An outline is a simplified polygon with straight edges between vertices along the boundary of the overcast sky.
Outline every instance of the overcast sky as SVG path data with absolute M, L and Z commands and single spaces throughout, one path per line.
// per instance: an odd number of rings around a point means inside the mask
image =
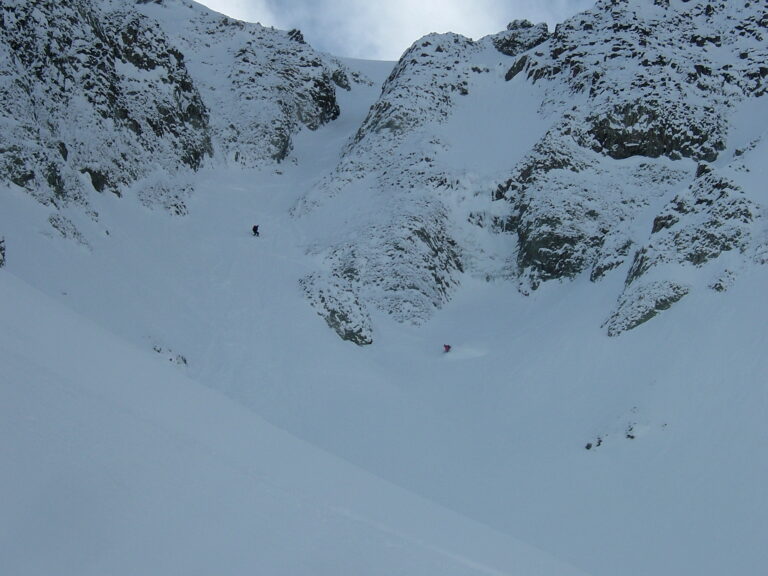
M 505 29 L 507 22 L 516 19 L 528 19 L 536 23 L 546 21 L 552 29 L 555 24 L 593 5 L 595 0 L 338 0 L 197 0 L 213 9 L 235 18 L 283 29 L 299 28 L 308 42 L 316 49 L 340 56 L 382 60 L 396 60 L 416 40 L 427 33 L 452 31 L 476 38 Z

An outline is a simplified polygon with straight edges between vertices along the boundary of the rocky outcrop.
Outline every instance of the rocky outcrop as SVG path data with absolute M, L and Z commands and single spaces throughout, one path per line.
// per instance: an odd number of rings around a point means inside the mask
M 211 151 L 207 110 L 188 73 L 182 54 L 173 47 L 157 24 L 133 11 L 104 9 L 99 3 L 85 0 L 63 3 L 44 0 L 36 3 L 12 2 L 3 4 L 0 27 L 0 114 L 4 126 L 0 143 L 0 177 L 27 190 L 42 202 L 58 206 L 70 202 L 84 203 L 90 191 L 122 194 L 128 185 L 146 175 L 147 166 L 160 163 L 170 167 L 196 169 Z
M 515 20 L 508 24 L 506 31 L 502 32 L 491 37 L 491 41 L 497 50 L 505 55 L 515 57 L 537 46 L 545 41 L 549 38 L 549 33 L 548 26 L 544 23 L 536 25 L 527 20 Z
M 371 344 L 373 340 L 373 330 L 369 312 L 364 304 L 360 302 L 353 284 L 357 270 L 350 268 L 346 276 L 336 271 L 330 275 L 310 274 L 300 280 L 300 284 L 307 298 L 319 315 L 325 319 L 329 327 L 335 331 L 341 339 L 348 341 L 360 346 Z
M 734 181 L 703 164 L 698 171 L 698 176 L 685 193 L 678 195 L 654 218 L 649 241 L 636 252 L 625 282 L 625 288 L 614 311 L 606 324 L 608 334 L 614 336 L 643 323 L 682 298 L 696 287 L 695 278 L 702 274 L 706 281 L 700 283 L 720 292 L 725 291 L 734 280 L 733 261 L 719 262 L 724 253 L 733 253 L 739 260 L 745 257 L 758 245 L 752 231 L 754 223 L 759 217 L 760 209 Z M 697 273 L 707 269 L 706 274 Z
M 72 204 L 86 206 L 91 193 L 136 194 L 142 203 L 181 215 L 186 214 L 186 200 L 193 190 L 186 175 L 208 162 L 219 161 L 253 167 L 283 160 L 291 153 L 293 136 L 303 128 L 314 130 L 340 115 L 335 89 L 362 79 L 348 76 L 344 66 L 311 50 L 296 30 L 288 33 L 229 19 L 195 4 L 178 0 L 143 1 L 115 0 L 90 0 L 23 2 L 4 2 L 0 15 L 0 179 L 25 189 L 40 202 L 57 207 Z M 183 18 L 189 22 L 182 29 L 176 24 Z
M 349 231 L 348 240 L 335 243 L 328 249 L 323 247 L 315 252 L 329 264 L 329 271 L 312 273 L 302 279 L 301 285 L 311 304 L 341 338 L 359 345 L 372 343 L 374 334 L 371 318 L 372 309 L 381 310 L 393 316 L 397 321 L 418 324 L 428 318 L 448 300 L 451 291 L 457 284 L 457 273 L 462 271 L 462 263 L 458 246 L 448 232 L 449 221 L 442 205 L 437 201 L 419 200 L 396 214 L 391 214 L 387 223 L 370 223 L 366 226 Z
M 61 238 L 73 241 L 86 248 L 90 246 L 83 235 L 75 225 L 69 218 L 58 212 L 57 212 L 48 217 L 48 221 L 52 228 L 57 234 Z
M 595 151 L 583 148 L 569 133 L 567 120 L 551 129 L 516 169 L 515 176 L 496 189 L 494 198 L 508 200 L 512 205 L 512 213 L 501 225 L 503 231 L 517 235 L 519 247 L 512 274 L 520 279 L 520 289 L 524 292 L 537 288 L 544 281 L 571 278 L 588 271 L 592 280 L 597 281 L 609 271 L 622 265 L 629 254 L 634 242 L 628 225 L 641 210 L 676 189 L 690 174 L 684 167 L 668 162 L 646 162 L 622 166 L 606 166 L 604 157 Z
M 231 19 L 196 5 L 178 0 L 144 2 L 138 7 L 142 14 L 158 22 L 184 55 L 191 75 L 207 106 L 211 112 L 210 125 L 213 147 L 218 158 L 231 164 L 252 167 L 284 161 L 291 154 L 293 137 L 303 128 L 314 130 L 339 117 L 340 111 L 336 96 L 337 87 L 348 91 L 352 84 L 366 82 L 364 78 L 350 71 L 336 59 L 320 54 L 307 44 L 300 30 L 284 31 Z M 182 32 L 175 23 L 181 19 L 187 22 Z
M 636 285 L 628 287 L 621 296 L 616 309 L 604 325 L 609 336 L 617 336 L 626 331 L 633 329 L 656 316 L 661 312 L 669 308 L 689 293 L 691 287 L 668 280 L 648 282 L 642 285 Z
M 5 266 L 6 258 L 6 250 L 5 241 L 4 237 L 0 236 L 0 268 L 1 268 Z
M 743 229 L 713 221 L 729 221 L 745 205 L 719 196 L 702 195 L 699 186 L 717 187 L 706 178 L 694 185 L 697 164 L 717 161 L 728 145 L 729 119 L 741 102 L 765 94 L 766 8 L 753 2 L 736 9 L 727 1 L 687 2 L 682 7 L 666 1 L 601 0 L 595 8 L 558 25 L 554 33 L 525 21 L 512 22 L 505 32 L 475 42 L 456 35 L 428 35 L 404 54 L 334 172 L 301 202 L 295 213 L 305 215 L 337 198 L 365 194 L 388 197 L 386 215 L 371 215 L 364 232 L 365 242 L 345 241 L 324 253 L 330 274 L 325 290 L 346 292 L 345 304 L 362 310 L 372 306 L 398 317 L 400 310 L 419 310 L 410 319 L 424 318 L 446 300 L 465 268 L 481 274 L 471 245 L 462 248 L 444 198 L 465 193 L 458 175 L 441 159 L 452 146 L 440 129 L 486 73 L 492 76 L 490 50 L 507 62 L 496 90 L 535 91 L 543 96 L 539 114 L 550 122 L 544 135 L 492 190 L 493 201 L 509 203 L 506 216 L 491 207 L 470 213 L 469 221 L 516 238 L 516 252 L 508 256 L 506 273 L 484 273 L 486 277 L 513 277 L 524 294 L 538 288 L 542 282 L 569 279 L 585 274 L 595 283 L 617 270 L 642 267 L 641 256 L 694 267 L 724 251 L 740 250 Z M 688 283 L 660 271 L 627 284 L 607 328 L 614 335 L 636 326 L 680 300 L 693 288 Z M 697 196 L 697 215 L 711 200 L 710 219 L 662 243 L 659 229 L 650 245 L 641 231 L 656 226 L 644 221 L 653 210 L 679 196 L 687 188 Z M 429 235 L 427 244 L 438 247 L 433 254 L 452 253 L 451 258 L 420 257 L 414 242 L 391 251 L 393 230 L 379 223 L 393 220 L 406 237 L 426 221 L 441 222 L 430 229 L 445 230 L 445 235 Z M 403 283 L 392 282 L 391 298 L 365 292 L 360 286 L 386 285 L 387 271 L 402 268 L 401 254 L 410 263 Z M 419 210 L 409 213 L 415 195 L 424 198 L 438 216 L 434 221 Z M 430 283 L 449 287 L 432 297 Z M 672 221 L 662 213 L 656 227 Z M 410 214 L 420 223 L 410 227 Z M 439 271 L 436 279 L 425 271 Z M 385 267 L 370 265 L 383 260 Z
M 298 30 L 286 32 L 228 18 L 205 9 L 173 0 L 140 6 L 142 14 L 160 23 L 185 56 L 192 77 L 211 113 L 210 124 L 213 147 L 218 157 L 227 163 L 251 167 L 283 161 L 290 155 L 294 135 L 303 128 L 314 130 L 338 117 L 340 112 L 336 97 L 336 88 L 349 89 L 350 82 L 361 81 L 348 73 L 345 67 L 333 59 L 319 54 L 307 44 Z M 173 22 L 181 18 L 188 22 L 181 33 Z
M 686 193 L 676 196 L 662 212 L 654 218 L 650 243 L 637 253 L 627 279 L 628 284 L 643 276 L 652 266 L 671 261 L 701 266 L 718 257 L 724 252 L 734 250 L 744 253 L 751 244 L 750 227 L 759 213 L 758 207 L 745 197 L 743 190 L 731 180 L 705 167 Z
M 680 300 L 692 288 L 669 272 L 661 273 L 659 263 L 700 266 L 727 251 L 743 252 L 749 242 L 747 228 L 758 213 L 734 183 L 701 169 L 695 181 L 696 167 L 684 159 L 711 163 L 726 149 L 730 116 L 740 102 L 766 94 L 763 60 L 767 57 L 768 8 L 750 2 L 736 10 L 729 2 L 689 2 L 681 8 L 666 2 L 646 3 L 633 0 L 604 0 L 593 9 L 559 25 L 549 40 L 521 56 L 507 74 L 509 79 L 521 76 L 547 90 L 543 111 L 560 119 L 515 169 L 511 178 L 497 188 L 493 197 L 511 202 L 511 215 L 496 226 L 502 232 L 516 234 L 519 247 L 515 273 L 524 292 L 538 287 L 542 281 L 572 278 L 588 270 L 593 282 L 634 259 L 619 305 L 606 326 L 612 336 L 636 326 Z M 652 242 L 638 249 L 645 239 L 632 234 L 647 209 L 663 198 L 674 198 L 652 224 Z M 578 107 L 569 106 L 569 101 L 579 101 Z M 658 271 L 646 278 L 649 269 Z
M 365 326 L 366 342 L 370 337 L 369 321 L 371 309 L 385 311 L 399 321 L 421 323 L 447 301 L 464 267 L 460 246 L 452 232 L 449 212 L 441 197 L 449 192 L 455 179 L 446 168 L 434 160 L 446 149 L 438 131 L 451 115 L 457 100 L 468 96 L 473 77 L 489 73 L 489 69 L 473 64 L 472 55 L 497 53 L 491 38 L 479 42 L 454 34 L 432 34 L 423 38 L 406 51 L 383 86 L 380 98 L 372 107 L 362 125 L 347 146 L 339 163 L 329 176 L 301 200 L 294 212 L 297 217 L 311 218 L 314 211 L 341 202 L 348 204 L 359 198 L 370 198 L 370 206 L 351 233 L 318 251 L 330 272 L 311 275 L 303 283 L 311 302 L 341 336 L 358 333 L 358 326 Z M 506 35 L 507 39 L 530 34 L 524 26 L 521 33 L 511 29 Z
M 727 114 L 732 105 L 746 96 L 761 96 L 766 89 L 762 60 L 765 55 L 764 35 L 766 31 L 765 6 L 748 5 L 738 11 L 727 1 L 689 2 L 683 7 L 673 7 L 663 2 L 653 5 L 633 0 L 602 0 L 594 8 L 558 26 L 546 48 L 526 56 L 524 71 L 528 80 L 556 79 L 566 83 L 570 93 L 587 95 L 589 104 L 577 120 L 587 130 L 580 130 L 583 144 L 616 159 L 638 156 L 680 158 L 713 161 L 724 147 Z

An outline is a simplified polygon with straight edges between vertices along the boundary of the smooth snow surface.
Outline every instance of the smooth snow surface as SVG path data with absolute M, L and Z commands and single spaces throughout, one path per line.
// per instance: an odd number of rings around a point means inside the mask
M 0 298 L 5 327 L 0 336 L 3 387 L 0 408 L 0 455 L 4 464 L 0 477 L 0 553 L 6 574 L 331 574 L 579 574 L 540 552 L 397 488 L 275 428 L 253 414 L 70 311 L 9 274 L 0 275 Z
M 765 414 L 768 410 L 767 267 L 744 271 L 730 291 L 694 293 L 657 319 L 617 338 L 608 338 L 595 319 L 620 290 L 626 269 L 615 270 L 599 285 L 581 277 L 569 283 L 548 283 L 526 298 L 508 282 L 487 282 L 467 275 L 452 301 L 421 328 L 399 324 L 381 314 L 374 345 L 361 348 L 340 340 L 304 299 L 296 281 L 318 264 L 307 250 L 366 207 L 362 199 L 339 212 L 294 219 L 289 209 L 324 173 L 360 124 L 391 65 L 366 65 L 376 85 L 339 93 L 342 116 L 330 126 L 297 136 L 293 161 L 256 172 L 213 167 L 198 174 L 186 218 L 149 210 L 133 197 L 93 197 L 97 221 L 73 210 L 70 216 L 88 243 L 57 237 L 47 222 L 51 211 L 16 189 L 4 189 L 0 226 L 7 243 L 7 265 L 0 272 L 0 572 L 11 575 L 196 574 L 615 575 L 762 575 L 768 565 L 768 506 Z M 455 153 L 472 166 L 471 145 Z M 488 156 L 482 169 L 491 171 L 500 158 Z M 260 224 L 261 238 L 250 236 L 251 225 Z M 460 110 L 454 122 L 470 122 Z

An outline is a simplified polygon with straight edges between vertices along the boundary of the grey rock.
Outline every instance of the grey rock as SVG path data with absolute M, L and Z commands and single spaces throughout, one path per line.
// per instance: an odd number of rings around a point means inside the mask
M 617 336 L 627 331 L 637 327 L 651 319 L 683 298 L 690 291 L 690 287 L 671 281 L 656 281 L 634 285 L 623 294 L 619 301 L 617 308 L 604 325 L 609 336 Z
M 734 182 L 710 167 L 705 171 L 699 170 L 700 176 L 693 181 L 687 191 L 674 197 L 659 215 L 654 218 L 649 242 L 636 252 L 625 281 L 625 287 L 616 309 L 606 324 L 609 335 L 614 336 L 639 325 L 666 309 L 686 295 L 693 288 L 674 278 L 685 276 L 685 267 L 700 268 L 715 265 L 723 253 L 734 252 L 745 258 L 757 242 L 753 235 L 753 223 L 759 216 L 759 209 Z M 707 284 L 710 289 L 720 292 L 726 291 L 736 280 L 736 274 L 726 267 L 720 266 L 716 281 Z
M 89 247 L 89 244 L 83 235 L 73 222 L 68 218 L 60 213 L 56 212 L 49 217 L 48 222 L 61 238 L 72 240 L 83 247 Z
M 337 274 L 330 277 L 323 277 L 316 274 L 307 276 L 299 282 L 306 296 L 319 315 L 324 318 L 329 327 L 335 331 L 341 339 L 351 342 L 359 346 L 368 345 L 373 342 L 373 332 L 370 317 L 365 307 L 360 301 L 352 284 L 349 280 Z
M 193 84 L 180 53 L 172 47 L 157 24 L 131 10 L 104 10 L 101 3 L 85 0 L 64 3 L 45 1 L 4 6 L 0 39 L 0 115 L 14 120 L 0 137 L 0 177 L 26 189 L 41 202 L 58 206 L 70 203 L 86 204 L 89 191 L 122 193 L 128 185 L 145 175 L 145 167 L 162 158 L 170 165 L 195 169 L 211 151 L 206 108 Z M 89 175 L 91 186 L 84 185 L 80 173 Z
M 493 44 L 498 51 L 508 56 L 516 56 L 531 49 L 547 40 L 549 36 L 548 26 L 544 23 L 536 25 L 526 20 L 515 20 L 508 25 L 506 31 L 497 34 L 492 37 Z
M 725 148 L 729 115 L 735 103 L 765 93 L 764 81 L 755 72 L 768 55 L 764 41 L 766 12 L 757 7 L 734 12 L 726 1 L 693 4 L 685 11 L 671 8 L 668 2 L 656 2 L 656 11 L 637 8 L 637 1 L 599 1 L 596 7 L 559 25 L 547 41 L 522 54 L 508 74 L 508 79 L 523 74 L 531 83 L 545 82 L 551 92 L 543 107 L 549 111 L 566 110 L 559 121 L 514 169 L 510 178 L 493 191 L 493 198 L 511 202 L 510 215 L 499 229 L 518 235 L 517 271 L 524 292 L 545 281 L 572 278 L 589 269 L 593 282 L 625 264 L 636 253 L 630 274 L 639 273 L 662 253 L 671 261 L 700 265 L 733 248 L 745 249 L 748 217 L 756 211 L 731 193 L 732 203 L 718 199 L 719 208 L 696 229 L 690 221 L 686 232 L 676 228 L 680 215 L 671 209 L 659 214 L 652 223 L 653 235 L 659 240 L 665 231 L 674 228 L 673 237 L 657 250 L 631 248 L 640 242 L 626 232 L 643 208 L 692 181 L 685 166 L 676 167 L 658 160 L 691 158 L 701 162 L 696 177 L 703 182 L 691 192 L 702 206 L 715 200 L 700 187 L 723 189 L 711 179 L 706 163 L 715 160 Z M 611 169 L 605 159 L 624 160 L 634 157 L 647 157 L 642 170 L 629 170 L 619 163 Z M 568 94 L 580 98 L 580 106 L 569 109 Z M 697 34 L 704 38 L 705 48 L 690 38 Z M 753 51 L 743 52 L 745 41 L 753 43 Z M 743 217 L 742 227 L 734 224 Z
M 743 190 L 730 180 L 713 170 L 693 182 L 686 193 L 676 196 L 654 220 L 649 243 L 637 252 L 627 277 L 626 284 L 630 284 L 645 274 L 653 267 L 663 263 L 689 264 L 699 267 L 718 257 L 724 252 L 735 250 L 744 253 L 752 243 L 751 225 L 759 213 L 759 208 L 745 197 Z

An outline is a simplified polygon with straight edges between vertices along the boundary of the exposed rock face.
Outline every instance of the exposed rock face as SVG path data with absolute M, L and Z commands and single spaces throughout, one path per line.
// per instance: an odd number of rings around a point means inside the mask
M 184 0 L 75 0 L 68 2 L 10 0 L 2 4 L 0 26 L 0 178 L 22 187 L 42 202 L 56 207 L 70 202 L 87 205 L 89 193 L 136 193 L 143 203 L 184 215 L 190 187 L 175 184 L 183 175 L 216 158 L 248 167 L 284 160 L 291 152 L 293 135 L 303 127 L 314 130 L 340 115 L 335 95 L 336 85 L 349 86 L 349 79 L 342 65 L 318 54 L 303 42 L 298 31 L 287 33 L 229 19 Z M 178 36 L 180 19 L 188 19 L 182 36 Z
M 618 160 L 634 157 L 713 160 L 724 147 L 728 115 L 734 102 L 765 94 L 765 82 L 753 74 L 766 50 L 762 37 L 766 16 L 758 9 L 736 11 L 727 3 L 689 3 L 684 10 L 674 10 L 665 3 L 649 6 L 645 2 L 602 2 L 593 10 L 559 25 L 548 43 L 521 58 L 517 65 L 530 81 L 551 81 L 549 106 L 563 107 L 566 93 L 582 102 L 579 108 L 565 114 L 560 124 L 555 126 L 508 182 L 501 186 L 496 195 L 513 201 L 521 246 L 519 266 L 534 288 L 541 280 L 573 276 L 593 264 L 601 237 L 616 234 L 615 227 L 624 227 L 632 211 L 619 214 L 620 220 L 598 208 L 602 218 L 609 216 L 598 236 L 591 235 L 595 213 L 583 204 L 565 215 L 571 229 L 555 231 L 564 215 L 543 190 L 574 188 L 573 184 L 551 181 L 564 169 L 579 173 L 592 172 L 594 182 L 604 181 L 605 170 L 595 169 L 607 157 Z M 677 186 L 687 174 L 670 174 L 664 168 L 661 175 L 649 175 L 652 180 L 665 179 L 667 189 Z M 640 194 L 621 202 L 641 205 L 648 201 L 642 180 L 636 181 Z M 590 196 L 611 205 L 614 213 L 617 199 L 595 190 Z M 713 39 L 703 51 L 698 34 L 711 28 Z M 658 172 L 658 166 L 649 162 L 645 172 Z M 620 195 L 629 187 L 623 184 L 616 189 Z
M 723 253 L 733 252 L 740 257 L 748 256 L 757 244 L 751 229 L 760 212 L 759 207 L 745 196 L 744 191 L 730 179 L 709 168 L 701 167 L 697 178 L 685 193 L 677 195 L 654 219 L 649 242 L 636 252 L 625 282 L 625 289 L 614 312 L 606 323 L 609 335 L 617 335 L 648 320 L 685 296 L 694 287 L 683 278 L 695 278 L 696 274 L 686 272 L 687 268 L 708 269 L 709 287 L 718 291 L 725 291 L 734 278 L 728 264 L 716 262 Z
M 356 270 L 350 267 L 347 277 L 339 276 L 336 272 L 329 276 L 322 276 L 318 274 L 311 274 L 301 279 L 300 283 L 311 304 L 326 321 L 329 327 L 335 331 L 342 339 L 361 346 L 371 344 L 373 333 L 371 318 L 365 307 L 359 300 L 354 292 L 350 287 L 350 282 L 355 278 Z
M 545 82 L 549 96 L 544 108 L 555 115 L 558 109 L 567 110 L 568 97 L 580 104 L 565 113 L 514 172 L 513 177 L 499 187 L 495 197 L 510 200 L 514 210 L 502 228 L 516 232 L 519 242 L 517 263 L 522 289 L 537 287 L 542 281 L 573 277 L 588 269 L 593 280 L 624 264 L 638 241 L 630 232 L 644 208 L 688 185 L 689 193 L 678 196 L 653 223 L 652 245 L 638 251 L 617 311 L 606 324 L 611 335 L 638 325 L 684 296 L 691 288 L 663 276 L 648 282 L 646 290 L 634 281 L 661 260 L 698 266 L 733 248 L 743 252 L 748 235 L 745 228 L 758 212 L 736 192 L 736 186 L 712 175 L 694 181 L 695 168 L 679 159 L 713 162 L 726 147 L 729 117 L 740 101 L 765 95 L 766 87 L 762 61 L 767 57 L 765 38 L 768 16 L 766 7 L 747 2 L 690 2 L 680 9 L 666 2 L 646 3 L 627 0 L 598 2 L 597 7 L 558 26 L 550 41 L 521 57 L 507 76 L 524 75 L 530 83 Z M 647 159 L 634 167 L 616 161 L 640 157 Z M 704 206 L 709 216 L 694 226 L 691 214 L 703 217 Z
M 344 239 L 321 251 L 331 272 L 303 281 L 310 300 L 342 337 L 354 341 L 371 339 L 370 307 L 387 312 L 399 321 L 421 323 L 446 302 L 463 269 L 461 251 L 452 233 L 449 213 L 441 198 L 451 187 L 453 179 L 443 166 L 433 160 L 445 147 L 435 129 L 449 118 L 456 100 L 467 95 L 471 78 L 489 71 L 472 63 L 471 55 L 495 50 L 490 38 L 479 43 L 455 34 L 432 34 L 415 43 L 403 56 L 384 85 L 381 96 L 346 149 L 338 165 L 328 178 L 302 200 L 295 211 L 298 216 L 308 217 L 312 211 L 344 198 L 370 197 L 372 209 Z M 529 35 L 526 27 L 520 34 L 512 29 L 505 35 L 509 38 Z M 339 302 L 344 308 L 334 309 L 329 302 Z M 529 45 L 520 39 L 520 47 Z
M 689 2 L 683 7 L 671 7 L 664 2 L 653 5 L 633 0 L 602 0 L 595 8 L 558 26 L 546 50 L 537 51 L 526 58 L 525 74 L 532 81 L 557 78 L 565 82 L 571 93 L 587 94 L 589 104 L 583 115 L 573 118 L 588 129 L 580 132 L 584 144 L 617 159 L 639 155 L 651 157 L 690 158 L 713 161 L 724 146 L 725 117 L 731 105 L 747 96 L 762 96 L 766 90 L 765 74 L 759 72 L 764 54 L 765 8 L 748 2 Z
M 670 271 L 688 266 L 699 269 L 727 254 L 746 254 L 754 236 L 749 230 L 761 213 L 727 175 L 697 175 L 697 163 L 714 163 L 727 150 L 730 118 L 741 103 L 766 95 L 768 7 L 756 2 L 692 1 L 680 5 L 666 1 L 602 0 L 594 8 L 560 25 L 550 37 L 545 27 L 514 21 L 504 33 L 475 42 L 453 35 L 428 35 L 405 53 L 333 174 L 297 207 L 297 214 L 307 213 L 341 195 L 348 198 L 357 193 L 388 197 L 386 218 L 406 234 L 431 220 L 424 246 L 437 246 L 431 257 L 421 258 L 414 242 L 400 250 L 389 250 L 392 228 L 378 226 L 383 216 L 372 216 L 359 237 L 345 241 L 325 253 L 332 281 L 312 284 L 348 296 L 340 299 L 367 318 L 370 304 L 399 318 L 401 310 L 417 311 L 405 316 L 418 322 L 446 301 L 464 269 L 482 273 L 473 263 L 477 255 L 455 235 L 456 216 L 446 209 L 448 198 L 465 193 L 458 174 L 442 160 L 451 146 L 437 127 L 450 120 L 462 97 L 472 94 L 477 78 L 490 73 L 488 48 L 509 59 L 496 90 L 537 91 L 544 97 L 538 114 L 549 121 L 549 128 L 523 159 L 509 167 L 508 177 L 488 176 L 498 183 L 490 196 L 509 205 L 506 216 L 491 207 L 471 213 L 468 220 L 517 239 L 505 276 L 516 278 L 523 294 L 547 281 L 571 279 L 586 273 L 594 283 L 614 272 L 631 274 L 606 327 L 612 336 L 637 326 L 699 287 Z M 412 264 L 402 276 L 412 281 L 392 284 L 391 298 L 365 292 L 363 286 L 385 286 L 388 272 L 404 269 L 400 255 Z M 725 269 L 703 284 L 722 290 L 733 282 L 736 273 Z M 431 210 L 412 210 L 417 193 Z M 432 294 L 433 285 L 446 288 Z M 328 305 L 319 310 L 328 318 Z M 655 211 L 654 222 L 644 220 Z
M 231 19 L 179 0 L 164 0 L 140 6 L 142 14 L 159 22 L 186 57 L 191 76 L 211 112 L 210 124 L 213 146 L 216 153 L 229 163 L 250 167 L 285 160 L 292 151 L 292 137 L 303 127 L 313 130 L 337 118 L 340 113 L 335 90 L 338 85 L 348 90 L 350 80 L 344 67 L 339 63 L 319 54 L 304 42 L 301 32 L 297 30 L 286 32 Z M 182 33 L 174 21 L 183 18 L 188 22 Z
M 700 266 L 718 257 L 724 252 L 734 250 L 744 253 L 751 243 L 750 227 L 760 210 L 746 198 L 742 189 L 729 179 L 709 170 L 705 175 L 695 180 L 686 193 L 676 196 L 668 206 L 654 219 L 651 234 L 651 242 L 637 253 L 627 279 L 627 284 L 642 276 L 654 265 L 674 259 L 679 263 L 687 262 L 695 266 Z
M 625 331 L 635 328 L 654 317 L 662 311 L 666 310 L 689 293 L 690 287 L 668 280 L 648 282 L 641 286 L 631 286 L 623 293 L 619 300 L 617 309 L 605 324 L 609 336 L 616 336 Z
M 4 238 L 0 236 L 0 268 L 1 268 L 5 265 L 6 257 L 6 251 L 5 240 Z
M 572 278 L 589 269 L 591 279 L 597 280 L 610 270 L 622 264 L 633 243 L 627 224 L 639 210 L 674 190 L 688 175 L 686 170 L 669 162 L 657 163 L 646 162 L 609 169 L 600 154 L 579 146 L 567 133 L 567 129 L 561 125 L 555 127 L 537 144 L 532 152 L 516 169 L 516 176 L 496 190 L 496 197 L 509 199 L 513 206 L 512 214 L 505 224 L 506 229 L 515 232 L 520 242 L 516 262 L 522 290 L 535 289 L 544 281 L 563 278 Z
M 507 30 L 492 37 L 493 44 L 498 51 L 508 56 L 516 56 L 546 41 L 549 37 L 549 32 L 546 24 L 541 24 L 535 25 L 529 21 L 525 20 L 516 20 L 507 25 Z
M 70 201 L 85 202 L 89 191 L 122 193 L 127 185 L 148 174 L 148 167 L 159 163 L 170 167 L 196 169 L 211 151 L 207 109 L 189 75 L 182 54 L 171 45 L 158 25 L 137 13 L 119 8 L 112 10 L 89 0 L 79 0 L 63 3 L 44 0 L 39 2 L 4 2 L 0 24 L 0 113 L 4 125 L 0 147 L 0 176 L 24 188 L 42 202 L 57 205 Z

